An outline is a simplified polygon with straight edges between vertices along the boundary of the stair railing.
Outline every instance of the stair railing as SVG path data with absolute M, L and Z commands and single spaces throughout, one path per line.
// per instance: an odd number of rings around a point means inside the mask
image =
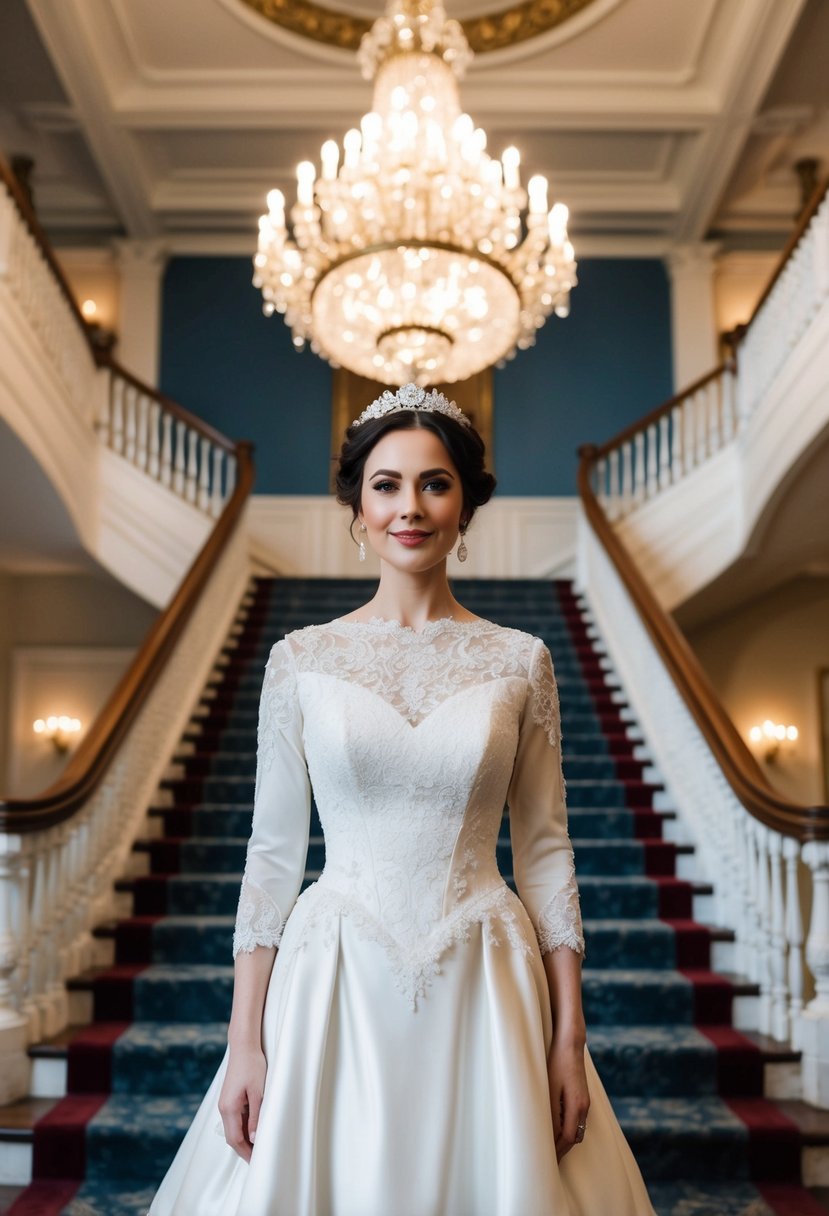
M 168 763 L 171 743 L 184 729 L 236 614 L 248 583 L 250 570 L 244 517 L 254 477 L 251 444 L 231 441 L 114 364 L 99 357 L 46 238 L 7 168 L 0 162 L 0 207 L 12 202 L 25 223 L 25 239 L 8 224 L 15 237 L 0 252 L 0 266 L 29 319 L 40 326 L 45 345 L 69 385 L 96 360 L 105 379 L 105 408 L 89 411 L 92 380 L 83 378 L 84 393 L 70 396 L 101 440 L 141 471 L 215 518 L 213 528 L 165 610 L 161 612 L 124 676 L 73 755 L 59 781 L 37 798 L 0 800 L 0 1103 L 29 1093 L 28 1044 L 62 1030 L 68 1019 L 67 981 L 94 961 L 93 926 L 115 914 L 114 880 L 126 870 L 132 845 Z M 58 348 L 66 342 L 71 358 Z
M 736 436 L 829 288 L 829 208 L 824 187 L 801 222 L 741 341 L 739 377 L 731 364 L 719 368 L 605 444 L 581 446 L 578 479 L 580 502 L 577 583 L 586 597 L 675 804 L 693 836 L 703 869 L 715 888 L 714 922 L 735 929 L 738 970 L 760 985 L 757 1029 L 803 1050 L 803 1091 L 808 1102 L 829 1107 L 829 805 L 799 805 L 776 792 L 728 715 L 705 672 L 671 615 L 663 609 L 613 524 L 635 504 L 683 474 L 713 446 Z M 804 972 L 804 911 L 811 904 L 805 959 L 814 981 L 814 995 L 808 1003 Z M 756 367 L 748 389 L 738 383 L 748 363 Z M 779 342 L 783 352 L 765 350 Z M 753 363 L 758 347 L 763 357 Z
M 71 407 L 105 445 L 144 474 L 211 517 L 216 519 L 233 490 L 236 474 L 233 443 L 200 418 L 143 383 L 92 342 L 91 335 L 51 245 L 7 163 L 0 156 L 0 277 L 33 330 L 39 335 L 45 353 Z
M 829 199 L 825 184 L 814 194 L 748 324 L 737 333 L 730 358 L 602 445 L 591 470 L 591 482 L 608 517 L 616 522 L 704 465 L 738 438 L 745 430 L 778 371 L 829 294 Z

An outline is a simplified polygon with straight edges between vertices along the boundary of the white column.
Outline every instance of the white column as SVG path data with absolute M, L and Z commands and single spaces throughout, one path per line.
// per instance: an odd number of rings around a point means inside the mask
M 666 256 L 671 282 L 671 303 L 672 341 L 675 391 L 679 392 L 700 377 L 713 369 L 719 361 L 714 285 L 715 258 L 720 246 L 718 242 L 705 242 L 697 244 L 677 246 Z
M 126 369 L 154 387 L 157 385 L 161 326 L 161 283 L 167 255 L 163 240 L 119 240 L 114 243 L 120 278 L 118 339 L 117 356 Z

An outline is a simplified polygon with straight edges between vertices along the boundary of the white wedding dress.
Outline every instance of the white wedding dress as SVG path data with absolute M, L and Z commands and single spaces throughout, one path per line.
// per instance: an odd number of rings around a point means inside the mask
M 433 620 L 421 631 L 376 617 L 364 622 L 338 620 L 293 631 L 273 647 L 266 669 L 260 709 L 253 824 L 237 914 L 233 953 L 279 945 L 262 1014 L 267 1083 L 250 1163 L 224 1142 L 217 1105 L 229 1058 L 225 1056 L 151 1205 L 150 1216 L 654 1216 L 645 1186 L 587 1052 L 591 1104 L 585 1140 L 556 1164 L 546 1064 L 554 1029 L 542 952 L 562 948 L 584 952 L 579 905 L 566 819 L 558 694 L 549 651 L 538 637 L 486 621 Z M 306 863 L 312 787 L 325 837 L 326 863 L 318 880 L 299 895 Z M 495 845 L 507 801 L 518 897 L 508 888 L 497 867 Z

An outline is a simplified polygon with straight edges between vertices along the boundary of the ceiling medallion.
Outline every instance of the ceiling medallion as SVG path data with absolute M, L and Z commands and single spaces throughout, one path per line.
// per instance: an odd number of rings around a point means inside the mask
M 477 54 L 500 49 L 531 39 L 562 24 L 592 4 L 595 0 L 526 0 L 502 10 L 468 18 L 461 23 L 470 48 Z M 356 51 L 364 34 L 371 28 L 371 20 L 336 9 L 331 9 L 310 0 L 242 0 L 248 7 L 276 25 L 307 38 L 346 50 Z
M 558 202 L 548 212 L 546 179 L 538 174 L 521 187 L 519 150 L 507 147 L 498 161 L 486 153 L 487 136 L 460 107 L 458 79 L 473 57 L 459 22 L 447 20 L 440 0 L 389 0 L 387 9 L 362 40 L 358 57 L 364 78 L 374 80 L 373 108 L 344 138 L 342 164 L 338 143 L 329 139 L 321 148 L 321 174 L 308 160 L 297 165 L 297 201 L 291 209 L 289 232 L 282 191 L 268 192 L 268 212 L 260 218 L 253 282 L 262 291 L 264 312 L 283 314 L 298 350 L 306 345 L 336 366 L 385 383 L 452 384 L 534 345 L 536 332 L 550 314 L 568 315 L 570 289 L 576 284 L 574 251 L 567 234 L 568 208 Z

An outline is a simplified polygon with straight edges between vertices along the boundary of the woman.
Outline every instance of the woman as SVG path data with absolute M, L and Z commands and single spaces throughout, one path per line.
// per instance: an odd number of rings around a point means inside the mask
M 361 536 L 379 555 L 382 573 L 375 596 L 355 613 L 286 634 L 271 650 L 261 697 L 254 815 L 234 934 L 235 983 L 226 1055 L 150 1208 L 150 1216 L 654 1216 L 645 1187 L 587 1052 L 580 980 L 584 944 L 566 815 L 558 695 L 549 651 L 540 638 L 475 617 L 456 600 L 447 581 L 446 558 L 461 533 L 460 560 L 474 512 L 489 499 L 496 481 L 484 468 L 484 444 L 463 413 L 439 394 L 409 385 L 381 396 L 349 427 L 339 456 L 338 501 L 350 507 Z M 327 844 L 325 869 L 302 894 L 313 790 Z M 496 846 L 505 800 L 508 805 L 517 897 L 497 871 Z

